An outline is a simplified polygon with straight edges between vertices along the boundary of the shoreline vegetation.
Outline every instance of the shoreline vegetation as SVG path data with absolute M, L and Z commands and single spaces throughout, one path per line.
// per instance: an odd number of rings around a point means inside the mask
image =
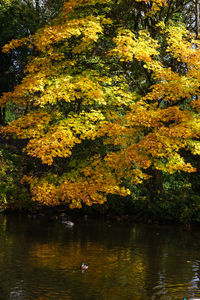
M 180 219 L 180 216 L 176 215 L 168 214 L 168 216 L 164 210 L 161 215 L 153 214 L 153 216 L 151 211 L 143 211 L 139 210 L 135 212 L 133 208 L 130 214 L 130 209 L 123 212 L 121 211 L 113 210 L 107 207 L 85 207 L 81 209 L 75 209 L 71 210 L 69 207 L 63 206 L 52 207 L 46 206 L 38 206 L 36 205 L 28 208 L 8 208 L 2 207 L 0 210 L 0 215 L 14 215 L 27 217 L 34 220 L 43 218 L 47 218 L 49 221 L 58 220 L 58 219 L 62 220 L 63 217 L 65 217 L 76 222 L 92 220 L 96 219 L 103 220 L 107 223 L 117 222 L 121 223 L 121 222 L 129 224 L 132 223 L 158 225 L 172 225 L 177 224 L 186 226 L 187 229 L 190 229 L 191 225 L 200 225 L 200 220 L 194 217 L 190 218 Z

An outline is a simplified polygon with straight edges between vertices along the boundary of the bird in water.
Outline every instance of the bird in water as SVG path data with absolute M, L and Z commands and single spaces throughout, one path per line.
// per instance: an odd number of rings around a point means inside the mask
M 63 218 L 62 220 L 62 224 L 69 228 L 72 228 L 74 226 L 74 222 L 70 221 L 66 218 Z
M 84 271 L 87 269 L 88 269 L 88 264 L 85 264 L 83 261 L 80 267 L 81 270 Z

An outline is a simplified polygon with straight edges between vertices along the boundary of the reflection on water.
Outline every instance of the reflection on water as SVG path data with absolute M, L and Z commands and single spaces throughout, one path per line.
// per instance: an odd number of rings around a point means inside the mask
M 134 300 L 161 300 L 178 299 L 194 297 L 200 297 L 200 284 L 199 280 L 200 268 L 200 241 L 199 236 L 200 228 L 193 228 L 187 232 L 183 227 L 167 226 L 151 226 L 128 224 L 108 224 L 102 221 L 78 221 L 72 229 L 66 229 L 59 220 L 49 222 L 46 218 L 31 220 L 25 217 L 0 216 L 0 300 L 15 299 L 20 300 L 37 299 L 41 300 L 54 299 L 68 299 L 115 300 L 119 299 Z M 89 264 L 89 268 L 85 272 L 81 272 L 80 265 L 83 261 Z

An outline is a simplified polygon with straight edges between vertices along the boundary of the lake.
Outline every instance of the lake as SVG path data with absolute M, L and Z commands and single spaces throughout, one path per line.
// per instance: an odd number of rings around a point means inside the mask
M 56 220 L 51 220 L 46 217 L 34 218 L 29 218 L 25 216 L 6 216 L 0 215 L 0 300 L 15 299 L 32 299 L 37 300 L 56 299 L 61 300 L 67 299 L 116 300 L 120 299 L 133 300 L 159 300 L 180 299 L 194 297 L 200 297 L 200 227 L 193 227 L 189 230 L 182 226 L 168 226 L 132 224 L 109 222 L 105 220 L 95 220 L 90 218 L 86 221 L 82 219 L 76 220 L 73 228 L 66 228 L 61 222 L 60 218 Z M 89 268 L 84 271 L 79 270 L 82 262 L 88 263 Z

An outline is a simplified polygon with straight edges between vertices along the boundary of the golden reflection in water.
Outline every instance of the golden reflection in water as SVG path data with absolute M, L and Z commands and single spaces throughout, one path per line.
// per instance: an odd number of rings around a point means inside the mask
M 175 230 L 169 231 L 163 229 L 163 233 L 159 233 L 157 228 L 153 231 L 151 227 L 136 226 L 130 230 L 116 227 L 110 228 L 99 226 L 88 226 L 78 227 L 69 232 L 62 227 L 53 223 L 47 223 L 46 228 L 42 231 L 40 222 L 25 223 L 2 218 L 0 225 L 2 229 L 0 233 L 0 272 L 1 278 L 0 289 L 14 291 L 22 291 L 25 299 L 36 300 L 34 299 L 49 300 L 60 299 L 64 300 L 79 299 L 84 293 L 84 299 L 105 300 L 154 300 L 168 299 L 179 300 L 185 297 L 199 296 L 199 255 L 200 243 L 198 238 L 199 231 L 195 237 L 195 247 L 192 248 L 191 234 L 179 233 L 175 234 Z M 82 273 L 79 267 L 82 261 L 89 264 L 89 269 Z
M 85 273 L 82 282 L 89 286 L 90 290 L 97 290 L 101 287 L 102 292 L 101 299 L 114 299 L 114 294 L 117 299 L 123 299 L 126 292 L 130 293 L 130 290 L 134 291 L 134 295 L 141 295 L 141 291 L 144 291 L 145 287 L 144 286 L 145 282 L 146 270 L 143 258 L 133 254 L 133 252 L 129 249 L 123 249 L 119 248 L 109 249 L 98 243 L 88 242 L 84 245 L 78 241 L 75 242 L 71 241 L 63 247 L 58 243 L 48 243 L 44 244 L 34 243 L 30 249 L 30 268 L 47 268 L 53 270 L 59 270 L 66 271 L 69 276 L 71 274 L 76 276 L 77 272 L 81 272 L 79 268 L 82 261 L 89 262 L 89 268 Z

